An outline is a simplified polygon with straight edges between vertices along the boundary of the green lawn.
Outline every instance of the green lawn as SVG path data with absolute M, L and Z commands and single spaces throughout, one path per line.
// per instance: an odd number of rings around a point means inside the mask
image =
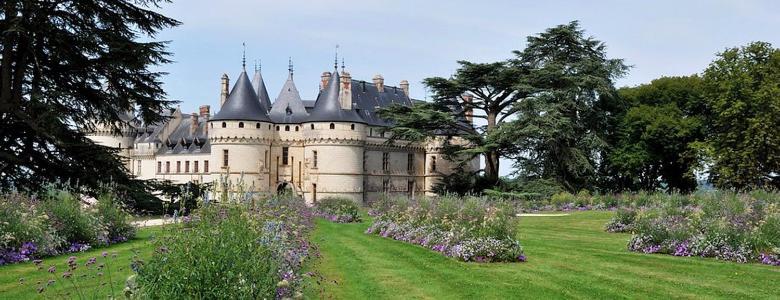
M 424 298 L 428 299 L 477 298 L 505 299 L 516 298 L 596 298 L 603 299 L 628 298 L 780 298 L 780 268 L 755 264 L 740 264 L 709 259 L 640 254 L 627 251 L 625 246 L 630 235 L 606 233 L 601 229 L 610 216 L 611 212 L 579 212 L 563 217 L 522 217 L 520 240 L 524 247 L 529 260 L 525 263 L 494 263 L 490 264 L 462 263 L 421 247 L 363 233 L 370 221 L 359 224 L 335 224 L 319 218 L 313 240 L 319 245 L 322 256 L 313 267 L 328 281 L 306 292 L 311 297 L 323 296 L 338 299 L 397 299 Z
M 0 299 L 46 299 L 79 298 L 76 291 L 68 280 L 62 278 L 62 274 L 67 268 L 66 261 L 70 255 L 76 256 L 79 266 L 75 273 L 77 277 L 86 273 L 90 275 L 76 281 L 87 299 L 105 299 L 111 292 L 111 288 L 108 284 L 100 285 L 108 282 L 108 271 L 104 271 L 101 279 L 93 275 L 97 272 L 84 272 L 84 264 L 90 257 L 98 257 L 100 262 L 106 260 L 110 269 L 115 297 L 123 298 L 122 292 L 126 279 L 132 272 L 129 267 L 132 259 L 136 252 L 142 258 L 150 256 L 152 251 L 149 242 L 154 234 L 160 231 L 160 227 L 149 227 L 139 229 L 136 239 L 123 243 L 75 254 L 68 254 L 44 259 L 42 264 L 43 270 L 37 270 L 36 266 L 30 262 L 4 266 L 0 267 Z M 54 279 L 55 283 L 42 294 L 36 292 L 37 282 L 45 283 L 50 279 Z M 118 254 L 114 259 L 110 254 L 106 259 L 99 256 L 104 251 Z M 56 267 L 57 271 L 54 275 L 47 272 L 48 267 L 53 265 Z M 65 293 L 73 293 L 66 297 Z

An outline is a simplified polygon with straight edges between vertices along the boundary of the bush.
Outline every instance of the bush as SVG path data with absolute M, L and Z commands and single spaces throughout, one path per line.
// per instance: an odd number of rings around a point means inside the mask
M 422 198 L 412 201 L 405 199 L 398 199 L 390 205 L 385 202 L 372 208 L 378 214 L 375 221 L 365 232 L 419 245 L 463 261 L 491 262 L 506 261 L 526 261 L 521 245 L 516 239 L 518 232 L 516 212 L 513 206 L 504 202 L 494 203 L 483 198 L 469 197 L 462 198 L 447 196 L 436 198 Z
M 101 225 L 101 231 L 98 239 L 105 244 L 111 244 L 126 241 L 136 235 L 136 227 L 131 222 L 131 216 L 122 207 L 120 202 L 110 193 L 103 193 L 98 199 L 94 212 Z
M 52 190 L 47 193 L 42 206 L 44 211 L 48 215 L 51 227 L 55 230 L 57 235 L 74 244 L 92 245 L 97 242 L 97 229 L 99 225 L 98 220 L 92 215 L 86 213 L 82 210 L 80 201 L 71 193 L 65 190 Z
M 321 216 L 331 221 L 339 223 L 361 222 L 358 205 L 353 201 L 347 198 L 329 197 L 330 198 L 325 198 L 315 204 L 315 207 L 317 215 Z
M 634 234 L 628 245 L 629 250 L 649 253 L 662 253 L 680 256 L 695 256 L 710 257 L 742 263 L 756 261 L 772 265 L 780 265 L 780 210 L 777 204 L 778 195 L 773 193 L 738 194 L 729 192 L 714 192 L 710 193 L 698 193 L 687 196 L 674 194 L 668 195 L 654 195 L 642 203 L 655 203 L 653 207 L 649 207 L 639 213 L 634 226 Z M 754 197 L 761 194 L 761 199 Z
M 619 208 L 610 220 L 605 227 L 606 232 L 631 232 L 634 228 L 634 224 L 636 220 L 637 213 L 635 210 L 623 208 Z
M 305 260 L 314 254 L 307 237 L 313 226 L 313 215 L 302 200 L 290 197 L 275 197 L 257 201 L 256 206 L 251 204 L 229 204 L 207 205 L 195 211 L 184 225 L 171 227 L 155 240 L 155 251 L 149 261 L 134 261 L 134 269 L 137 273 L 128 282 L 126 293 L 141 298 L 164 299 L 258 299 L 302 297 L 303 281 L 302 268 Z

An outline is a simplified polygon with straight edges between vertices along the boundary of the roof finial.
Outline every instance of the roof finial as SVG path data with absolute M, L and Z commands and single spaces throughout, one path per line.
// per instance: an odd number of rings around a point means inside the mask
M 246 63 L 246 47 L 245 42 L 242 42 L 243 51 L 242 54 L 242 67 L 245 71 Z
M 338 51 L 339 45 L 337 44 L 335 48 L 335 55 L 334 66 L 334 70 L 337 71 L 338 69 Z
M 292 78 L 293 74 L 293 64 L 291 58 L 292 57 L 289 57 L 288 64 L 288 69 L 290 77 Z
M 258 62 L 255 58 L 254 63 L 254 70 L 256 74 L 258 71 Z
M 345 64 L 343 56 L 342 58 L 342 62 L 341 66 L 342 72 L 343 74 L 345 71 Z
M 262 61 L 260 58 L 258 61 L 257 71 L 262 72 Z

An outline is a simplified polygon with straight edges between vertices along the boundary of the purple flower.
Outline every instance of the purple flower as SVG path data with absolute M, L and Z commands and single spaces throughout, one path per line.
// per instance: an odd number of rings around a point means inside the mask
M 56 267 L 54 266 L 50 266 L 47 271 L 50 273 L 55 273 L 56 271 Z

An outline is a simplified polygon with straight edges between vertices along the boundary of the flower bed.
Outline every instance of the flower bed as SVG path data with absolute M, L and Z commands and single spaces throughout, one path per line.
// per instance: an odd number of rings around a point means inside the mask
M 352 200 L 344 198 L 325 198 L 315 204 L 315 213 L 316 215 L 337 223 L 344 223 L 361 222 L 357 204 Z
M 526 260 L 522 247 L 516 238 L 518 225 L 515 210 L 509 205 L 491 203 L 483 199 L 469 198 L 442 197 L 435 199 L 424 198 L 413 202 L 403 199 L 384 199 L 373 204 L 371 212 L 377 216 L 374 222 L 365 232 L 369 234 L 376 234 L 381 236 L 422 246 L 460 260 L 468 262 L 521 262 Z
M 191 298 L 212 299 L 252 299 L 301 297 L 304 283 L 302 269 L 304 262 L 317 253 L 308 240 L 309 233 L 313 227 L 313 214 L 302 200 L 289 197 L 279 197 L 256 201 L 256 207 L 246 204 L 214 204 L 198 209 L 186 223 L 168 228 L 155 242 L 156 251 L 149 260 L 136 262 L 137 274 L 129 285 L 130 293 L 142 298 L 167 299 L 186 295 Z
M 99 197 L 97 204 L 89 208 L 85 208 L 74 193 L 66 190 L 50 189 L 41 198 L 19 193 L 0 194 L 0 265 L 26 261 L 33 259 L 73 252 L 85 251 L 96 246 L 102 246 L 122 242 L 134 237 L 136 229 L 130 222 L 130 215 L 124 211 L 114 196 L 109 193 L 105 193 Z
M 700 194 L 692 196 L 693 201 L 668 201 L 657 207 L 646 208 L 640 211 L 631 227 L 634 234 L 628 244 L 628 250 L 647 253 L 659 253 L 680 256 L 690 256 L 711 257 L 723 260 L 743 263 L 756 262 L 772 265 L 780 265 L 780 205 L 777 195 L 768 193 L 741 194 L 715 192 L 707 194 Z

